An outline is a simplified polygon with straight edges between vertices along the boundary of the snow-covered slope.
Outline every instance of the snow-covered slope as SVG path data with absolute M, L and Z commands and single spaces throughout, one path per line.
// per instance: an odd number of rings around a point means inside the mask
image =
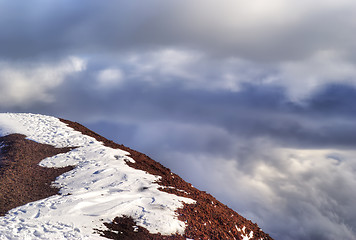
M 185 227 L 185 223 L 178 220 L 176 210 L 183 207 L 183 203 L 195 204 L 193 199 L 181 197 L 158 190 L 160 186 L 155 182 L 160 178 L 146 172 L 129 167 L 125 161 L 134 161 L 127 152 L 107 147 L 93 138 L 74 130 L 56 118 L 47 116 L 31 114 L 0 114 L 0 136 L 17 133 L 26 135 L 28 139 L 44 144 L 48 144 L 58 147 L 78 147 L 66 153 L 57 155 L 43 160 L 40 165 L 46 167 L 53 167 L 76 166 L 73 170 L 58 177 L 54 184 L 60 188 L 60 194 L 21 206 L 11 210 L 4 217 L 0 217 L 0 239 L 103 239 L 92 230 L 103 228 L 103 222 L 109 222 L 117 216 L 127 215 L 132 216 L 138 226 L 144 227 L 152 233 L 160 233 L 166 235 L 177 233 L 183 234 Z

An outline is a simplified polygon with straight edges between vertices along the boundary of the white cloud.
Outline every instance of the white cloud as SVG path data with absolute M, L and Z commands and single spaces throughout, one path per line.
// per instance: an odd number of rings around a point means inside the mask
M 286 87 L 287 90 L 291 98 L 295 100 L 299 100 L 309 96 L 315 91 L 327 84 L 351 84 L 356 86 L 356 63 L 351 62 L 346 60 L 342 53 L 331 50 L 322 50 L 317 52 L 308 58 L 298 61 L 291 61 L 282 63 L 279 67 L 280 76 L 278 76 L 268 83 L 272 83 Z
M 126 68 L 125 73 L 126 80 L 134 81 L 157 86 L 173 83 L 186 89 L 197 89 L 213 91 L 218 90 L 239 91 L 241 83 L 253 81 L 261 82 L 260 77 L 265 74 L 262 66 L 240 58 L 212 58 L 202 52 L 188 49 L 168 48 L 161 49 L 140 53 L 132 53 L 123 56 L 118 61 L 118 65 Z
M 190 67 L 198 62 L 201 58 L 200 53 L 192 51 L 186 50 L 182 50 L 171 48 L 169 49 L 161 49 L 154 51 L 150 51 L 143 53 L 137 53 L 131 54 L 127 57 L 129 66 L 131 70 L 131 77 L 155 84 L 156 84 L 162 81 L 165 82 L 173 81 L 179 79 L 185 81 L 185 80 L 189 81 L 194 79 L 196 77 L 194 72 L 190 71 Z
M 172 158 L 171 163 L 183 178 L 195 183 L 199 189 L 207 190 L 223 202 L 227 202 L 234 209 L 245 217 L 257 223 L 264 229 L 268 229 L 269 233 L 276 239 L 344 239 L 350 240 L 354 239 L 353 223 L 356 219 L 353 211 L 356 194 L 351 191 L 356 184 L 353 170 L 356 165 L 354 158 L 356 151 L 328 150 L 306 150 L 273 148 L 269 148 L 256 150 L 248 159 L 226 159 L 213 155 L 195 154 L 180 152 L 169 152 L 166 157 Z M 250 166 L 246 167 L 241 165 L 241 161 L 251 161 Z M 331 156 L 340 156 L 342 162 Z M 261 150 L 267 152 L 257 152 Z
M 0 62 L 0 106 L 27 106 L 39 101 L 44 102 L 52 102 L 54 99 L 50 92 L 57 87 L 71 74 L 82 71 L 85 69 L 86 64 L 84 60 L 77 57 L 69 57 L 61 62 L 48 64 L 46 63 L 33 63 L 19 64 L 4 62 Z
M 243 84 L 249 84 L 261 86 L 277 86 L 285 88 L 291 100 L 299 101 L 309 97 L 318 90 L 328 84 L 350 84 L 356 86 L 356 64 L 344 52 L 331 49 L 322 49 L 300 60 L 291 60 L 278 63 L 263 63 L 236 57 L 212 56 L 201 51 L 176 48 L 164 48 L 142 52 L 133 52 L 122 54 L 107 65 L 116 64 L 115 68 L 109 67 L 99 72 L 96 77 L 96 85 L 99 89 L 119 87 L 123 84 L 147 84 L 158 87 L 173 84 L 184 89 L 215 91 L 230 91 L 235 92 L 240 91 Z
M 113 87 L 116 87 L 121 84 L 124 80 L 124 74 L 120 69 L 116 68 L 108 68 L 99 72 L 97 78 L 97 87 L 99 87 L 101 89 L 109 89 Z
M 259 85 L 284 87 L 289 95 L 290 99 L 294 101 L 300 101 L 309 96 L 322 87 L 328 84 L 350 84 L 356 86 L 356 64 L 348 60 L 346 55 L 342 52 L 334 50 L 320 50 L 301 60 L 296 60 L 284 61 L 278 64 L 264 64 L 236 57 L 220 58 L 214 58 L 201 52 L 197 51 L 177 49 L 163 49 L 141 54 L 134 54 L 127 58 L 131 60 L 125 63 L 131 73 L 128 77 L 136 81 L 142 81 L 154 85 L 165 84 L 171 82 L 176 82 L 181 86 L 188 89 L 196 89 L 213 91 L 217 90 L 234 91 L 239 91 L 244 83 Z M 123 59 L 121 63 L 125 64 Z

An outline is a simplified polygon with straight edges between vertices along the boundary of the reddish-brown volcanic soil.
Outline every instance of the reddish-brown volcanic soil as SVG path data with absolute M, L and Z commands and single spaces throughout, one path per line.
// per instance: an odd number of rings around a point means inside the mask
M 160 234 L 152 234 L 146 229 L 140 226 L 136 225 L 133 218 L 126 216 L 116 217 L 112 223 L 103 223 L 109 229 L 105 231 L 97 231 L 104 237 L 112 239 L 129 240 L 143 240 L 147 239 L 152 240 L 163 240 L 161 239 L 170 240 L 183 240 L 187 239 L 180 235 L 163 236 Z
M 247 234 L 253 231 L 253 239 L 259 239 L 268 240 L 272 238 L 261 230 L 258 225 L 248 220 L 218 201 L 213 196 L 195 188 L 165 167 L 143 154 L 122 145 L 109 140 L 105 138 L 77 123 L 61 119 L 61 121 L 74 129 L 94 138 L 102 142 L 109 147 L 122 149 L 130 153 L 136 163 L 127 162 L 128 165 L 134 168 L 142 170 L 154 175 L 162 176 L 159 184 L 163 187 L 159 190 L 196 200 L 197 204 L 185 204 L 184 208 L 178 209 L 177 213 L 180 220 L 186 223 L 186 230 L 183 236 L 176 235 L 170 236 L 162 236 L 153 234 L 149 234 L 147 230 L 140 228 L 138 232 L 134 232 L 134 223 L 132 219 L 125 217 L 118 217 L 114 219 L 112 223 L 106 223 L 105 225 L 108 229 L 105 231 L 99 231 L 102 236 L 113 239 L 183 239 L 187 238 L 194 239 L 242 239 L 241 234 L 237 228 L 242 229 L 245 225 Z
M 38 165 L 41 160 L 58 154 L 67 152 L 71 150 L 71 148 L 56 148 L 52 146 L 38 143 L 25 139 L 26 136 L 18 134 L 14 134 L 3 137 L 0 137 L 0 142 L 2 145 L 0 157 L 0 216 L 5 215 L 10 209 L 35 201 L 49 197 L 58 193 L 58 189 L 51 186 L 51 184 L 56 178 L 58 176 L 73 169 L 72 167 L 58 168 L 45 168 Z

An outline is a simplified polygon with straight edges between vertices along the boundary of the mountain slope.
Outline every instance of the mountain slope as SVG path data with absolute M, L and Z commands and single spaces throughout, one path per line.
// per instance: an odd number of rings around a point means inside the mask
M 0 218 L 0 231 L 4 239 L 21 239 L 25 236 L 41 239 L 101 239 L 105 237 L 115 239 L 263 239 L 272 239 L 255 224 L 247 220 L 208 194 L 198 190 L 165 167 L 143 154 L 108 140 L 77 123 L 46 116 L 30 114 L 0 114 L 0 140 L 3 172 L 1 178 L 8 176 L 10 170 L 16 172 L 10 165 L 15 163 L 23 168 L 21 161 L 28 163 L 26 168 L 36 169 L 38 161 L 45 171 L 56 171 L 48 174 L 53 177 L 44 181 L 42 177 L 21 187 L 27 194 L 27 204 L 23 201 L 19 201 L 17 207 Z M 41 189 L 49 195 L 33 197 L 33 187 Z M 60 175 L 52 187 L 47 184 L 55 175 Z M 31 145 L 54 149 L 47 152 Z M 8 195 L 3 194 L 0 203 L 9 199 Z M 35 155 L 36 161 L 24 156 Z M 14 145 L 13 138 L 20 141 Z M 27 140 L 22 136 L 17 134 L 27 135 Z M 21 185 L 22 180 L 13 185 Z M 58 190 L 58 194 L 50 196 Z

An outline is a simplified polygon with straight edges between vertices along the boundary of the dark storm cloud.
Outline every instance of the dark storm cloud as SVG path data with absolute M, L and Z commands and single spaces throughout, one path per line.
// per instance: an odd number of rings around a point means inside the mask
M 345 148 L 352 148 L 356 143 L 355 109 L 352 98 L 356 98 L 356 90 L 352 86 L 340 85 L 330 85 L 303 103 L 292 103 L 281 87 L 259 87 L 251 85 L 246 85 L 238 92 L 187 90 L 173 83 L 162 84 L 158 87 L 133 81 L 105 91 L 97 91 L 91 86 L 95 84 L 86 76 L 87 87 L 83 87 L 82 81 L 78 80 L 69 81 L 67 87 L 62 90 L 61 95 L 57 97 L 65 107 L 70 104 L 74 114 L 90 114 L 90 110 L 105 116 L 109 114 L 128 113 L 120 117 L 134 122 L 136 118 L 149 122 L 156 121 L 169 121 L 217 126 L 221 126 L 231 134 L 248 138 L 267 137 L 281 146 L 303 148 L 328 148 L 332 147 Z M 188 141 L 186 145 L 180 148 L 185 149 L 192 144 Z
M 39 56 L 53 57 L 57 55 L 72 54 L 107 53 L 131 50 L 176 46 L 198 49 L 214 55 L 225 56 L 237 56 L 258 61 L 273 61 L 280 62 L 286 60 L 304 59 L 316 52 L 324 49 L 351 53 L 355 52 L 353 41 L 355 35 L 353 29 L 353 23 L 349 18 L 354 15 L 352 2 L 346 1 L 340 4 L 319 2 L 312 8 L 309 3 L 304 2 L 288 4 L 278 0 L 271 1 L 268 6 L 261 2 L 248 3 L 240 1 L 222 1 L 218 3 L 213 1 L 191 1 L 170 2 L 154 0 L 145 3 L 134 1 L 127 2 L 110 0 L 103 2 L 82 0 L 74 2 L 67 0 L 56 2 L 51 1 L 35 0 L 30 3 L 17 1 L 1 1 L 0 6 L 0 13 L 1 17 L 0 26 L 2 33 L 0 37 L 0 53 L 2 58 L 17 58 Z
M 1 17 L 0 26 L 2 33 L 0 37 L 0 42 L 1 46 L 0 51 L 2 58 L 15 58 L 32 57 L 38 55 L 54 54 L 57 52 L 69 47 L 68 44 L 73 44 L 68 42 L 67 38 L 70 38 L 70 34 L 83 16 L 85 17 L 85 11 L 81 11 L 80 2 L 67 5 L 64 0 L 62 4 L 45 1 L 21 2 L 17 1 L 2 1 L 0 4 L 0 13 Z
M 306 114 L 314 114 L 315 116 L 322 115 L 327 115 L 331 117 L 333 116 L 343 118 L 350 118 L 355 117 L 356 113 L 356 108 L 355 104 L 356 98 L 356 89 L 352 86 L 332 84 L 325 87 L 313 95 L 308 101 L 308 107 L 304 110 L 306 110 Z
M 69 54 L 94 54 L 115 51 L 125 51 L 134 48 L 136 49 L 164 43 L 165 41 L 152 43 L 163 36 L 157 36 L 146 29 L 160 24 L 160 21 L 150 24 L 147 19 L 153 18 L 157 10 L 148 3 L 107 1 L 103 2 L 91 1 L 78 1 L 74 3 L 67 0 L 58 2 L 37 0 L 30 3 L 25 3 L 17 1 L 2 1 L 0 4 L 0 11 L 1 17 L 0 26 L 2 33 L 0 36 L 0 53 L 2 58 L 18 59 L 38 57 L 46 57 L 46 60 L 52 60 L 49 58 L 65 56 Z

